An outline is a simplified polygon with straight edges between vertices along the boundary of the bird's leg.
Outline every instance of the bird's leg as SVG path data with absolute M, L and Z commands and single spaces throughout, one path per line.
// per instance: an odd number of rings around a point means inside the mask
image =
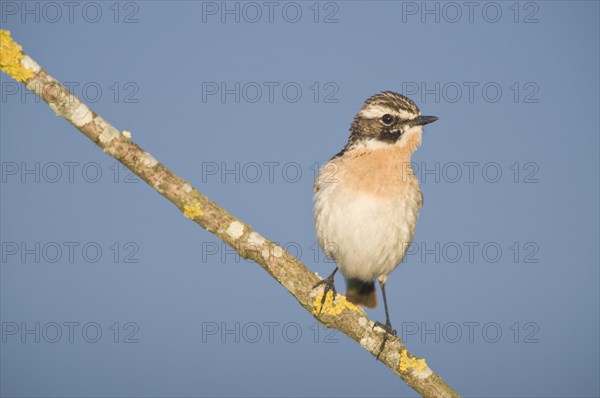
M 373 328 L 377 326 L 383 328 L 385 332 L 381 346 L 377 355 L 376 359 L 379 359 L 380 354 L 381 354 L 390 335 L 396 336 L 397 334 L 396 330 L 392 328 L 389 316 L 387 300 L 385 290 L 385 281 L 379 280 L 383 298 L 386 318 L 385 325 L 380 322 L 375 322 Z
M 325 285 L 321 302 L 321 306 L 319 312 L 320 313 L 324 305 L 328 292 L 331 291 L 333 296 L 332 299 L 334 301 L 337 293 L 334 284 L 334 276 L 338 270 L 337 266 L 332 273 L 327 278 L 323 279 L 314 285 L 313 289 L 323 284 Z

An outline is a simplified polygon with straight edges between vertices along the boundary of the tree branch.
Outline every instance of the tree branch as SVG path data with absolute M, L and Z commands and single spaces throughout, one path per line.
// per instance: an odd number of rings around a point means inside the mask
M 358 343 L 375 357 L 378 353 L 384 333 L 382 329 L 374 327 L 374 322 L 368 319 L 364 311 L 346 300 L 344 296 L 338 294 L 334 300 L 329 292 L 324 305 L 320 308 L 323 288 L 312 289 L 320 279 L 287 251 L 254 231 L 251 227 L 233 216 L 183 180 L 132 141 L 130 133 L 119 131 L 91 110 L 61 84 L 44 71 L 35 61 L 21 52 L 21 47 L 12 40 L 8 31 L 0 31 L 0 69 L 18 81 L 24 82 L 26 88 L 42 98 L 58 115 L 63 117 L 107 153 L 123 164 L 181 210 L 184 215 L 221 239 L 245 258 L 254 260 L 291 293 L 306 310 L 325 326 L 339 330 Z M 406 350 L 400 338 L 390 337 L 379 359 L 393 372 L 424 397 L 460 397 L 441 378 L 428 367 L 424 359 L 415 357 Z

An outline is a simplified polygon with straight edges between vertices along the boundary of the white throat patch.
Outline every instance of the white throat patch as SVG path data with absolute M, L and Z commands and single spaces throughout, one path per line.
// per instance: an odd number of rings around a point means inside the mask
M 407 128 L 400 138 L 394 143 L 385 142 L 374 138 L 359 141 L 351 147 L 354 148 L 364 148 L 370 150 L 384 149 L 394 147 L 402 148 L 410 141 L 409 138 L 414 135 L 422 133 L 422 126 L 412 126 Z

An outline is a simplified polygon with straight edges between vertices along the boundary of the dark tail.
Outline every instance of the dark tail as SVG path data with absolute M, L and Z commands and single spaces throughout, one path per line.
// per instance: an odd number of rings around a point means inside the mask
M 347 300 L 354 304 L 361 305 L 371 308 L 375 308 L 377 304 L 377 298 L 375 288 L 375 284 L 373 281 L 367 282 L 356 279 L 348 278 L 346 280 L 347 287 L 346 296 Z

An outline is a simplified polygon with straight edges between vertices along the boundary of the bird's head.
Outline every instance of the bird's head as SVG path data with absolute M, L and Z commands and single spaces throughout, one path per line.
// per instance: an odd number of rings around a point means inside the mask
M 410 143 L 415 147 L 420 143 L 423 126 L 439 119 L 434 116 L 421 116 L 419 108 L 411 99 L 395 92 L 386 91 L 368 98 L 353 120 L 350 130 L 349 146 L 362 146 L 373 149 L 384 148 L 395 146 L 402 147 Z

